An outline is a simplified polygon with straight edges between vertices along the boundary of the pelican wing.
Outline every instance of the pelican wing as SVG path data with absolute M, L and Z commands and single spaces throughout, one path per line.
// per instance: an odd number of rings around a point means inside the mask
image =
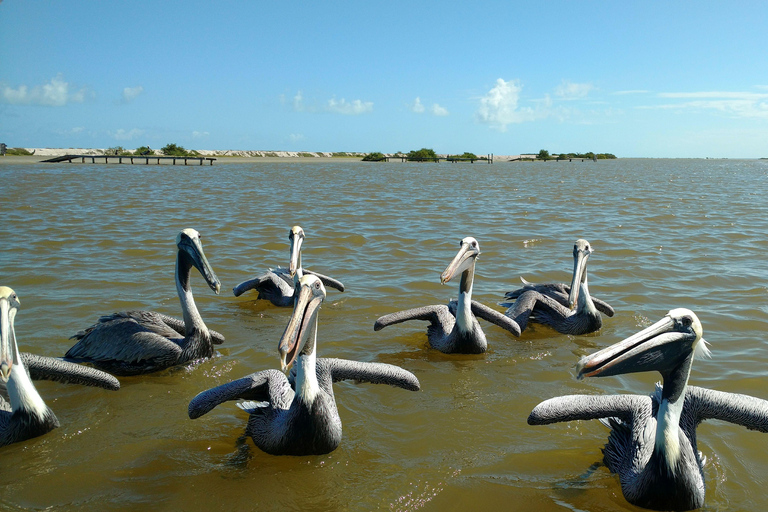
M 495 310 L 476 301 L 472 300 L 471 303 L 471 309 L 474 315 L 507 330 L 516 336 L 520 336 L 521 332 L 520 326 L 511 318 Z
M 341 282 L 337 280 L 319 273 L 303 268 L 303 273 L 306 274 L 314 275 L 320 279 L 324 286 L 333 288 L 344 293 L 345 287 Z
M 747 395 L 717 391 L 689 385 L 685 400 L 685 408 L 690 410 L 693 415 L 696 426 L 703 421 L 710 419 L 720 420 L 743 426 L 751 430 L 757 430 L 763 432 L 768 432 L 768 401 Z
M 71 383 L 99 387 L 111 390 L 120 390 L 120 382 L 110 374 L 93 368 L 65 361 L 59 358 L 54 358 L 21 352 L 21 358 L 32 380 L 49 380 L 66 383 Z
M 376 384 L 386 384 L 413 391 L 420 390 L 419 380 L 410 372 L 398 366 L 384 363 L 364 362 L 333 358 L 318 358 L 317 363 L 317 372 L 319 380 L 327 382 L 329 377 L 332 382 L 338 382 L 344 380 L 351 380 Z
M 287 408 L 293 399 L 294 393 L 285 375 L 277 370 L 271 369 L 251 374 L 242 378 L 207 390 L 200 393 L 191 400 L 188 407 L 188 414 L 191 419 L 195 419 L 207 413 L 220 404 L 231 400 L 245 400 L 261 402 L 268 402 L 272 407 Z
M 601 300 L 594 297 L 591 297 L 596 309 L 600 312 L 604 314 L 609 317 L 613 317 L 615 313 L 614 308 L 606 302 Z
M 378 331 L 390 325 L 400 323 L 411 320 L 422 320 L 427 321 L 436 326 L 452 325 L 455 321 L 447 306 L 440 305 L 426 306 L 397 312 L 385 315 L 376 320 L 373 330 Z
M 549 399 L 536 406 L 528 417 L 528 425 L 539 425 L 578 420 L 586 420 L 610 418 L 618 418 L 627 423 L 631 423 L 640 411 L 650 411 L 652 406 L 651 398 L 647 396 L 635 395 L 569 395 Z
M 500 304 L 509 307 L 512 300 L 516 300 L 522 294 L 529 291 L 535 291 L 554 300 L 564 307 L 569 308 L 568 298 L 570 293 L 570 285 L 563 283 L 557 283 L 535 284 L 527 282 L 523 279 L 524 287 L 505 293 L 506 302 Z M 614 308 L 604 301 L 592 296 L 592 300 L 597 310 L 609 317 L 613 317 L 615 313 Z
M 269 271 L 256 277 L 256 278 L 242 282 L 233 288 L 233 295 L 238 296 L 249 290 L 254 289 L 258 291 L 260 298 L 273 301 L 273 298 L 289 297 L 293 297 L 293 281 L 287 270 L 279 267 L 277 269 Z
M 181 319 L 158 313 L 153 313 L 165 324 L 179 333 L 180 337 L 184 337 L 186 334 L 186 328 L 183 320 Z M 209 329 L 211 339 L 214 344 L 222 344 L 225 340 L 224 336 L 216 331 Z

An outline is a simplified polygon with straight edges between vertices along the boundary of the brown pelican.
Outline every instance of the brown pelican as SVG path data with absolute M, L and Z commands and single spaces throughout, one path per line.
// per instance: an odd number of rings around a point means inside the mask
M 76 382 L 91 385 L 96 385 L 110 389 L 119 389 L 119 382 L 113 377 L 101 371 L 46 357 L 19 353 L 14 326 L 15 317 L 21 301 L 10 287 L 0 286 L 0 446 L 33 438 L 42 435 L 59 426 L 59 422 L 53 412 L 45 403 L 32 382 L 30 376 L 65 382 Z M 30 373 L 27 372 L 26 364 L 30 365 Z
M 579 376 L 609 376 L 636 372 L 657 371 L 662 375 L 663 382 L 651 396 L 631 395 L 600 396 L 588 395 L 563 396 L 542 402 L 532 412 L 528 419 L 528 424 L 537 425 L 564 421 L 597 419 L 613 429 L 603 451 L 605 465 L 619 476 L 624 496 L 632 504 L 656 510 L 690 510 L 703 506 L 705 491 L 702 455 L 697 451 L 696 428 L 703 420 L 716 419 L 741 425 L 750 429 L 768 432 L 768 401 L 744 395 L 721 392 L 687 385 L 694 355 L 709 355 L 698 318 L 691 310 L 681 308 L 672 310 L 659 322 L 626 339 L 581 360 L 577 366 Z
M 441 285 L 449 281 L 458 273 L 461 273 L 459 301 L 452 301 L 447 305 L 434 305 L 411 309 L 382 316 L 375 322 L 374 330 L 378 331 L 389 325 L 412 320 L 424 320 L 430 322 L 427 332 L 429 342 L 432 347 L 445 353 L 484 353 L 487 348 L 486 337 L 477 320 L 475 315 L 499 326 L 511 332 L 516 336 L 520 336 L 520 328 L 515 321 L 492 309 L 471 299 L 476 259 L 480 253 L 478 241 L 472 237 L 467 237 L 460 241 L 460 249 L 445 271 L 441 275 Z
M 184 321 L 149 311 L 127 311 L 101 317 L 97 323 L 73 336 L 78 342 L 64 355 L 67 359 L 79 362 L 89 362 L 97 367 L 118 375 L 134 375 L 152 372 L 190 361 L 213 356 L 214 352 L 213 343 L 222 343 L 223 336 L 207 329 L 196 307 L 189 284 L 192 266 L 196 267 L 216 295 L 220 290 L 220 283 L 204 254 L 199 234 L 196 230 L 187 228 L 181 231 L 175 240 L 178 247 L 175 278 L 183 314 Z
M 341 380 L 387 384 L 414 391 L 419 390 L 419 382 L 413 374 L 399 367 L 387 364 L 320 358 L 316 356 L 318 310 L 326 295 L 325 289 L 318 276 L 304 275 L 299 282 L 293 313 L 279 344 L 279 350 L 283 371 L 295 360 L 295 373 L 290 379 L 277 370 L 265 370 L 200 393 L 190 402 L 188 412 L 191 419 L 197 418 L 225 401 L 243 399 L 248 401 L 237 405 L 250 414 L 246 432 L 261 450 L 274 455 L 304 455 L 329 453 L 339 445 L 342 435 L 342 424 L 337 411 L 332 384 Z
M 242 282 L 233 288 L 233 292 L 236 297 L 251 289 L 256 289 L 258 293 L 258 299 L 270 300 L 275 306 L 284 307 L 293 307 L 295 286 L 304 274 L 317 275 L 326 286 L 331 287 L 343 292 L 345 288 L 341 282 L 327 276 L 302 268 L 301 249 L 305 235 L 303 229 L 298 225 L 292 227 L 289 233 L 290 247 L 290 260 L 288 269 L 282 268 L 272 269 L 250 280 Z
M 574 245 L 573 251 L 574 263 L 572 280 L 570 287 L 563 283 L 533 284 L 523 279 L 524 287 L 504 294 L 507 302 L 498 303 L 508 308 L 506 315 L 515 320 L 522 331 L 526 328 L 529 320 L 549 326 L 563 334 L 581 335 L 597 331 L 603 326 L 600 311 L 612 318 L 614 311 L 610 305 L 598 299 L 594 299 L 589 295 L 587 275 L 587 260 L 593 251 L 588 241 L 579 238 Z

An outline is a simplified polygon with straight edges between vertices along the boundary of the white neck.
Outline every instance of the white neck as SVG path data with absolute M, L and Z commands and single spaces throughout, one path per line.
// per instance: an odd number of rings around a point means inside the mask
M 48 408 L 34 386 L 27 373 L 16 350 L 16 358 L 18 362 L 13 365 L 11 369 L 11 375 L 7 384 L 7 389 L 11 405 L 13 411 L 24 410 L 31 414 L 36 416 L 42 420 Z
M 588 312 L 593 314 L 597 312 L 596 308 L 589 292 L 588 285 L 588 279 L 585 275 L 584 281 L 580 285 L 581 289 L 578 297 L 577 312 Z
M 472 323 L 471 301 L 473 284 L 474 263 L 465 278 L 465 273 L 462 273 L 460 291 L 458 298 L 458 306 L 456 316 L 456 323 L 460 331 L 467 332 L 471 329 Z
M 207 329 L 197 308 L 190 288 L 185 290 L 181 281 L 181 272 L 189 272 L 189 269 L 180 268 L 179 260 L 177 260 L 176 274 L 175 279 L 177 292 L 179 297 L 182 310 L 185 327 L 185 335 L 188 337 L 192 335 L 194 330 L 202 331 Z
M 655 442 L 655 452 L 664 453 L 670 474 L 674 473 L 677 463 L 681 456 L 681 452 L 679 438 L 679 424 L 684 402 L 685 393 L 683 393 L 680 399 L 674 402 L 669 402 L 666 398 L 661 401 L 657 415 L 657 424 Z
M 314 401 L 320 389 L 317 378 L 316 369 L 316 349 L 317 324 L 316 322 L 312 338 L 313 349 L 310 354 L 299 354 L 296 360 L 297 369 L 296 378 L 296 395 L 301 401 L 307 405 L 311 405 Z

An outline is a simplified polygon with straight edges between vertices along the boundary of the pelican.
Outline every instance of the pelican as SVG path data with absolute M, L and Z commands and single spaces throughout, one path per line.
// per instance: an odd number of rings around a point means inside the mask
M 538 425 L 564 421 L 598 419 L 612 429 L 603 452 L 605 466 L 619 476 L 624 497 L 632 504 L 655 510 L 689 510 L 702 507 L 705 495 L 703 456 L 697 451 L 696 428 L 701 422 L 710 419 L 726 421 L 768 433 L 768 401 L 744 395 L 717 391 L 687 385 L 694 356 L 709 356 L 698 317 L 689 309 L 679 308 L 670 311 L 662 320 L 626 339 L 580 360 L 577 366 L 579 376 L 609 376 L 636 372 L 659 371 L 663 381 L 650 396 L 635 395 L 589 396 L 579 395 L 558 397 L 543 402 L 534 409 L 528 419 L 529 424 Z
M 458 301 L 452 301 L 447 305 L 435 305 L 415 308 L 386 315 L 376 320 L 373 330 L 378 331 L 390 325 L 412 320 L 424 320 L 430 322 L 427 330 L 428 340 L 432 347 L 445 353 L 483 353 L 488 349 L 485 335 L 478 322 L 475 315 L 499 326 L 511 332 L 516 336 L 520 336 L 520 328 L 514 320 L 478 302 L 471 299 L 476 259 L 480 253 L 478 241 L 472 237 L 467 237 L 460 241 L 460 249 L 449 265 L 441 275 L 441 284 L 448 282 L 457 274 L 461 273 L 460 288 Z
M 258 293 L 258 299 L 270 300 L 276 307 L 293 307 L 295 287 L 301 277 L 305 274 L 317 275 L 326 286 L 331 287 L 343 292 L 345 288 L 341 282 L 330 277 L 302 268 L 301 249 L 305 235 L 303 229 L 297 225 L 292 227 L 289 233 L 290 247 L 290 260 L 288 269 L 283 268 L 271 269 L 255 278 L 241 283 L 233 288 L 233 293 L 236 297 L 251 289 L 256 289 Z
M 563 334 L 581 335 L 597 331 L 603 326 L 600 311 L 610 317 L 614 316 L 614 310 L 610 305 L 598 299 L 592 298 L 589 292 L 587 276 L 587 261 L 593 250 L 587 240 L 580 239 L 575 242 L 573 250 L 574 263 L 572 280 L 570 287 L 563 283 L 534 284 L 522 279 L 524 287 L 504 294 L 507 301 L 498 304 L 508 308 L 506 315 L 515 320 L 522 330 L 526 328 L 529 320 L 549 326 Z
M 110 389 L 119 389 L 119 382 L 113 377 L 101 371 L 46 357 L 19 353 L 14 326 L 15 317 L 21 303 L 17 295 L 10 287 L 0 286 L 0 446 L 30 439 L 44 434 L 59 426 L 58 420 L 53 412 L 45 403 L 33 384 L 26 367 L 27 362 L 33 378 L 39 378 L 96 385 Z
M 211 289 L 218 295 L 220 288 L 220 283 L 204 254 L 199 233 L 188 227 L 180 232 L 176 240 L 178 248 L 175 279 L 183 314 L 184 321 L 150 311 L 131 311 L 115 313 L 101 317 L 97 323 L 73 336 L 78 341 L 65 355 L 66 359 L 78 362 L 88 362 L 99 368 L 118 375 L 137 375 L 156 371 L 197 359 L 212 357 L 214 353 L 213 343 L 222 343 L 224 336 L 208 330 L 196 307 L 190 287 L 191 270 L 193 266 L 199 271 Z
M 308 455 L 329 453 L 339 445 L 342 437 L 342 423 L 337 411 L 332 384 L 341 380 L 387 384 L 414 391 L 420 390 L 418 379 L 411 373 L 394 365 L 337 359 L 317 358 L 317 321 L 319 308 L 326 296 L 325 288 L 317 276 L 305 275 L 299 280 L 294 310 L 279 344 L 279 350 L 283 371 L 294 362 L 295 373 L 289 378 L 277 370 L 265 370 L 205 391 L 193 398 L 188 407 L 189 418 L 195 419 L 227 400 L 246 399 L 238 406 L 250 414 L 246 431 L 258 448 L 272 455 Z

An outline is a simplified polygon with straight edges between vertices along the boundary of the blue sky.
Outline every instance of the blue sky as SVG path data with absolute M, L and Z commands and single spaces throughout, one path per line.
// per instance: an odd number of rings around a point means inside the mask
M 607 2 L 573 1 L 371 2 L 97 1 L 47 2 L 31 0 L 0 0 L 0 140 L 12 147 L 160 147 L 172 142 L 190 149 L 395 152 L 429 147 L 440 153 L 517 154 L 547 149 L 551 152 L 610 152 L 622 157 L 768 157 L 768 5 L 763 2 Z

